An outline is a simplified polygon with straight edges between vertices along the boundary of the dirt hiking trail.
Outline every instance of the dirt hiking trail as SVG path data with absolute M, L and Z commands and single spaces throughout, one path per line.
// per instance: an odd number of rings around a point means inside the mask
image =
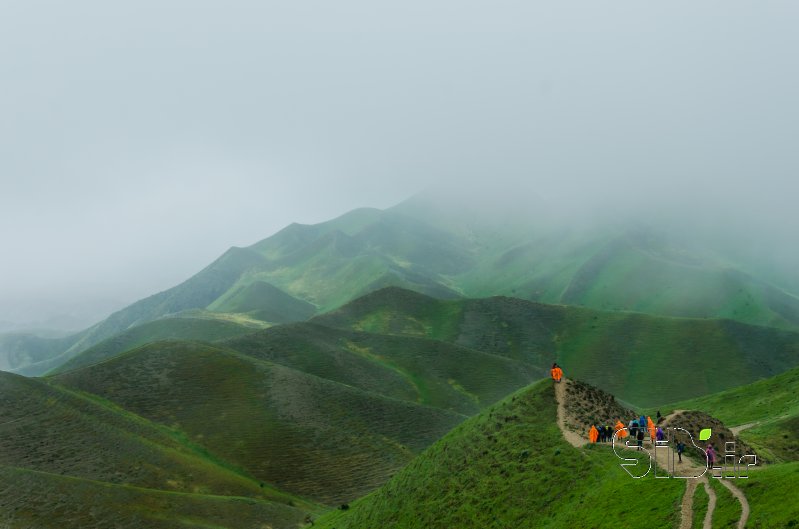
M 578 433 L 570 428 L 567 428 L 567 424 L 574 424 L 574 422 L 568 419 L 565 405 L 566 397 L 566 387 L 570 382 L 564 378 L 559 382 L 554 382 L 556 399 L 558 404 L 557 411 L 557 415 L 558 425 L 565 439 L 573 446 L 578 448 L 588 444 L 588 439 Z
M 693 500 L 696 489 L 699 484 L 704 487 L 709 499 L 708 506 L 703 523 L 703 529 L 712 529 L 712 519 L 717 501 L 716 491 L 710 486 L 708 479 L 710 473 L 706 472 L 700 479 L 686 479 L 686 489 L 682 499 L 681 508 L 680 529 L 691 529 L 693 521 Z M 566 404 L 567 398 L 567 389 L 573 382 L 565 377 L 559 382 L 554 382 L 557 405 L 557 423 L 565 439 L 573 446 L 577 448 L 583 447 L 590 442 L 585 434 L 577 430 L 572 426 L 581 422 L 570 414 Z M 670 464 L 669 459 L 675 457 L 671 450 L 654 449 L 649 445 L 649 454 L 653 453 L 659 467 L 666 469 L 673 467 L 675 476 L 695 476 L 701 474 L 705 468 L 686 456 L 681 461 L 673 460 Z M 737 526 L 740 529 L 744 529 L 750 513 L 750 507 L 744 494 L 727 479 L 719 479 L 720 483 L 729 490 L 734 497 L 740 502 L 742 510 Z M 687 410 L 676 410 L 671 414 L 665 417 L 666 421 Z

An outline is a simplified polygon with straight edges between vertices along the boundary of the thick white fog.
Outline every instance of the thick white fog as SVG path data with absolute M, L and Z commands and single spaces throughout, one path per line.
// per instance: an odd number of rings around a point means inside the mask
M 600 206 L 637 215 L 651 213 L 733 227 L 751 247 L 785 263 L 794 262 L 799 159 L 798 3 L 791 1 L 638 2 L 628 1 L 371 2 L 155 1 L 119 2 L 31 0 L 0 5 L 0 321 L 49 323 L 79 327 L 121 305 L 179 283 L 232 245 L 248 245 L 292 222 L 318 222 L 360 206 L 387 207 L 435 183 L 454 189 L 466 183 L 512 189 L 519 181 L 552 204 L 587 214 Z

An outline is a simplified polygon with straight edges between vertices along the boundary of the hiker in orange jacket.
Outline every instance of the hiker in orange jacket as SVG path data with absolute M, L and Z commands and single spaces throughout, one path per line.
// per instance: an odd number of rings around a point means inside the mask
M 594 424 L 591 428 L 589 431 L 589 439 L 591 443 L 596 443 L 599 435 L 599 433 Z
M 617 422 L 615 426 L 615 431 L 618 432 L 617 437 L 618 439 L 622 439 L 628 437 L 629 433 L 625 428 L 624 424 L 619 420 L 617 420 Z
M 650 435 L 650 439 L 654 445 L 654 443 L 656 438 L 656 429 L 653 420 L 648 415 L 647 420 L 647 427 Z
M 556 364 L 558 363 L 553 363 L 553 365 L 551 369 L 551 378 L 557 382 L 560 382 L 563 376 L 563 372 L 561 368 Z

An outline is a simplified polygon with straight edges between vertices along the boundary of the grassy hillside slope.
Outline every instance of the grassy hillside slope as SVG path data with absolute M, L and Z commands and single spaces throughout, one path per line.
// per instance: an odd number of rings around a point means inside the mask
M 306 323 L 299 323 L 277 327 L 224 341 L 220 344 L 253 357 L 296 369 L 316 376 L 382 395 L 470 415 L 534 380 L 544 376 L 544 372 L 525 363 L 443 342 L 416 337 L 381 335 L 337 329 Z
M 720 243 L 724 234 L 695 234 L 660 221 L 643 217 L 627 218 L 584 214 L 575 215 L 545 202 L 494 190 L 481 193 L 479 200 L 448 190 L 446 194 L 422 193 L 388 210 L 423 221 L 469 243 L 473 260 L 467 272 L 446 279 L 468 298 L 504 295 L 548 303 L 579 305 L 604 310 L 626 310 L 669 316 L 734 319 L 752 324 L 796 329 L 799 324 L 799 298 L 796 291 L 793 276 L 770 272 L 769 258 L 742 259 L 735 246 L 729 248 Z
M 506 357 L 546 369 L 556 360 L 563 366 L 567 374 L 584 380 L 638 406 L 655 405 L 671 400 L 707 394 L 754 381 L 761 377 L 775 375 L 799 364 L 799 334 L 726 320 L 665 318 L 633 313 L 605 312 L 573 307 L 548 305 L 516 299 L 500 297 L 483 299 L 439 300 L 401 289 L 389 288 L 365 296 L 335 311 L 313 318 L 317 324 L 375 333 L 427 337 Z
M 285 323 L 306 320 L 315 314 L 317 309 L 314 305 L 291 296 L 270 284 L 262 281 L 256 281 L 245 286 L 239 286 L 230 290 L 208 306 L 208 310 L 225 313 L 244 314 L 259 320 L 275 323 Z
M 701 245 L 692 244 L 654 228 L 609 225 L 602 228 L 572 227 L 566 218 L 544 226 L 520 215 L 502 223 L 479 213 L 465 218 L 445 207 L 443 219 L 436 204 L 408 204 L 385 211 L 357 210 L 332 221 L 312 226 L 294 225 L 250 248 L 273 262 L 275 266 L 249 275 L 274 283 L 295 296 L 312 301 L 326 311 L 364 293 L 385 286 L 400 286 L 440 297 L 505 295 L 543 302 L 585 306 L 605 310 L 627 310 L 667 316 L 734 319 L 754 324 L 790 328 L 799 327 L 799 298 L 737 268 L 731 260 L 704 251 Z
M 750 518 L 747 527 L 760 528 L 782 528 L 799 527 L 799 508 L 796 499 L 796 486 L 799 481 L 799 462 L 775 465 L 751 473 L 749 479 L 737 480 L 735 484 L 744 492 L 751 508 Z
M 67 527 L 86 529 L 104 529 L 110 527 L 122 529 L 137 529 L 143 527 L 154 529 L 203 529 L 235 526 L 244 529 L 294 529 L 302 525 L 308 512 L 288 505 L 249 498 L 163 491 L 90 480 L 0 465 L 0 526 L 11 528 L 24 528 L 61 529 Z
M 758 325 L 796 328 L 799 299 L 780 291 L 775 287 L 721 263 L 705 263 L 692 254 L 672 248 L 669 241 L 646 232 L 632 231 L 614 239 L 584 261 L 569 279 L 569 283 L 558 298 L 544 296 L 540 300 L 610 310 L 627 310 L 658 315 L 703 318 L 707 317 L 732 319 Z
M 97 395 L 149 420 L 185 432 L 191 442 L 199 444 L 249 475 L 294 494 L 331 504 L 350 500 L 378 486 L 415 455 L 464 419 L 463 415 L 378 395 L 225 349 L 189 342 L 162 342 L 142 347 L 103 363 L 55 376 L 57 383 Z
M 96 398 L 37 380 L 0 372 L 0 464 L 112 483 L 125 483 L 142 487 L 187 492 L 259 497 L 287 502 L 290 496 L 261 488 L 254 478 L 216 461 L 210 453 L 186 440 L 180 432 L 159 425 Z
M 326 311 L 365 293 L 389 285 L 401 286 L 441 297 L 453 297 L 458 295 L 443 278 L 465 272 L 473 260 L 468 247 L 463 241 L 411 217 L 370 209 L 358 209 L 330 221 L 312 226 L 293 224 L 275 235 L 252 246 L 251 250 L 269 259 L 273 266 L 267 270 L 254 272 L 251 276 L 274 284 L 293 295 L 308 300 Z
M 71 346 L 79 339 L 78 335 L 59 338 L 47 338 L 25 333 L 5 333 L 0 335 L 0 370 L 17 372 L 26 375 L 34 375 L 46 372 L 52 358 L 56 357 Z
M 729 425 L 742 425 L 747 426 L 738 435 L 755 448 L 756 452 L 773 461 L 799 461 L 799 368 L 794 368 L 779 375 L 717 393 L 666 406 L 662 409 L 696 409 L 709 412 Z
M 799 415 L 799 368 L 794 368 L 778 375 L 724 391 L 680 402 L 665 407 L 662 409 L 694 409 L 710 411 L 727 424 L 733 426 L 773 419 L 783 416 Z
M 325 529 L 373 527 L 412 529 L 539 527 L 612 528 L 621 526 L 678 527 L 685 481 L 676 479 L 660 480 L 649 477 L 633 481 L 619 466 L 619 461 L 607 445 L 587 445 L 579 450 L 566 443 L 556 425 L 557 407 L 551 382 L 545 381 L 520 391 L 459 426 L 424 452 L 381 488 L 349 505 L 348 509 L 329 512 L 317 520 L 316 526 Z M 799 524 L 799 507 L 793 499 L 795 485 L 799 476 L 799 463 L 771 464 L 751 472 L 748 479 L 738 479 L 733 483 L 744 492 L 751 510 L 747 527 L 768 528 L 792 527 Z M 710 479 L 717 498 L 713 518 L 713 527 L 735 527 L 741 514 L 741 504 L 716 480 Z M 700 526 L 708 506 L 701 484 L 694 500 L 693 526 Z M 592 403 L 583 401 L 576 406 L 583 411 L 603 401 L 599 399 Z M 590 395 L 597 393 L 593 388 L 577 383 Z
M 120 332 L 139 324 L 154 320 L 166 315 L 173 314 L 186 310 L 206 307 L 230 289 L 241 275 L 250 268 L 261 265 L 265 262 L 257 253 L 241 248 L 231 248 L 218 259 L 197 274 L 178 286 L 139 301 L 113 314 L 102 322 L 87 330 L 73 346 L 64 353 L 68 357 Z
M 306 323 L 279 326 L 260 331 L 231 321 L 190 318 L 167 318 L 139 326 L 98 344 L 52 372 L 57 374 L 102 362 L 141 345 L 164 339 L 192 339 L 215 342 L 253 357 L 293 368 L 323 378 L 387 396 L 466 414 L 473 414 L 533 380 L 545 376 L 544 371 L 525 363 L 443 342 L 408 336 L 385 336 L 332 328 Z
M 180 340 L 215 341 L 255 332 L 256 328 L 229 321 L 202 318 L 174 317 L 157 320 L 140 325 L 105 340 L 81 353 L 53 370 L 53 374 L 67 371 L 94 364 L 106 360 L 124 352 L 149 343 L 166 340 Z
M 755 448 L 759 454 L 773 461 L 799 461 L 799 413 L 765 422 L 759 425 L 740 432 L 740 436 Z
M 565 441 L 556 423 L 556 404 L 551 383 L 543 382 L 521 391 L 463 423 L 428 449 L 377 491 L 351 504 L 348 510 L 332 512 L 318 520 L 316 526 L 327 529 L 341 529 L 371 527 L 414 529 L 468 528 L 611 527 L 625 526 L 672 527 L 676 523 L 684 482 L 676 480 L 632 479 L 618 466 L 618 460 L 606 446 L 583 450 L 574 448 Z
M 230 516 L 240 505 L 244 518 L 253 524 L 257 516 L 269 514 L 279 527 L 288 527 L 311 513 L 320 512 L 320 506 L 276 489 L 222 460 L 179 430 L 152 422 L 97 397 L 72 390 L 48 382 L 0 372 L 0 524 L 4 527 L 136 527 L 147 521 L 147 527 L 174 527 L 182 523 L 206 527 L 224 513 Z

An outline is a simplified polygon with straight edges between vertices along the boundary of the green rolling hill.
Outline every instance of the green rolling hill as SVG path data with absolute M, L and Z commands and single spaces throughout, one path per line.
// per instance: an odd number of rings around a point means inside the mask
M 159 510 L 168 518 L 174 516 L 166 512 L 173 496 L 177 503 L 199 505 L 207 497 L 214 498 L 223 497 L 248 498 L 247 502 L 263 510 L 273 510 L 292 520 L 301 520 L 309 512 L 317 512 L 319 507 L 262 483 L 239 469 L 222 462 L 206 449 L 191 441 L 181 432 L 141 417 L 97 397 L 52 383 L 0 372 L 0 519 L 15 527 L 37 519 L 71 520 L 79 512 L 88 521 L 102 511 L 107 524 L 115 502 L 96 501 L 93 494 L 110 494 L 118 498 L 117 505 L 128 500 L 130 512 L 148 512 L 153 502 L 162 504 L 150 514 Z
M 263 281 L 255 281 L 255 282 L 232 289 L 209 305 L 208 310 L 216 312 L 242 314 L 261 321 L 276 323 L 286 323 L 306 320 L 316 313 L 316 307 L 309 303 L 290 296 L 281 290 Z
M 505 295 L 550 303 L 580 305 L 598 309 L 635 311 L 659 315 L 705 318 L 727 318 L 755 324 L 792 328 L 799 326 L 799 298 L 736 266 L 734 261 L 657 228 L 611 224 L 590 228 L 571 225 L 567 218 L 531 218 L 519 213 L 500 222 L 478 212 L 467 216 L 453 207 L 417 197 L 388 210 L 356 210 L 337 219 L 314 226 L 293 225 L 250 248 L 275 264 L 274 268 L 249 272 L 242 282 L 258 278 L 281 287 L 294 296 L 310 300 L 324 310 L 332 309 L 362 294 L 386 286 L 400 286 L 438 297 Z
M 95 395 L 147 420 L 184 433 L 189 441 L 202 446 L 217 457 L 248 475 L 293 494 L 331 505 L 350 500 L 378 486 L 416 454 L 464 419 L 464 415 L 359 389 L 226 349 L 190 342 L 161 342 L 145 346 L 102 363 L 52 377 L 55 382 L 71 389 Z
M 87 349 L 137 325 L 187 311 L 215 311 L 272 323 L 302 321 L 314 314 L 334 309 L 364 294 L 393 285 L 445 299 L 502 295 L 553 304 L 566 304 L 604 310 L 631 311 L 664 316 L 738 320 L 744 323 L 788 329 L 799 329 L 799 297 L 786 286 L 795 283 L 735 257 L 735 252 L 715 248 L 666 226 L 617 220 L 577 221 L 564 212 L 553 212 L 541 204 L 502 208 L 422 195 L 387 210 L 359 209 L 315 226 L 294 224 L 247 248 L 233 248 L 186 282 L 127 307 L 89 329 L 62 342 L 36 340 L 10 347 L 0 340 L 0 358 L 14 356 L 13 362 L 4 361 L 9 369 L 40 375 Z
M 761 380 L 739 387 L 666 406 L 663 409 L 695 409 L 709 412 L 731 426 L 746 426 L 738 435 L 771 461 L 799 461 L 799 368 L 794 368 L 779 375 Z
M 41 380 L 3 373 L 0 395 L 0 426 L 13 435 L 0 440 L 0 505 L 16 513 L 3 519 L 15 527 L 39 516 L 100 527 L 116 512 L 121 526 L 143 523 L 155 527 L 225 525 L 240 506 L 243 510 L 242 526 L 296 527 L 307 516 L 323 512 L 316 502 L 332 505 L 350 501 L 378 487 L 416 455 L 464 419 L 542 375 L 541 370 L 520 361 L 422 337 L 384 336 L 306 323 L 283 325 L 260 330 L 202 313 L 190 318 L 167 318 L 138 326 L 77 356 L 58 373 Z M 176 340 L 148 343 L 157 336 L 206 338 L 217 344 Z M 97 506 L 89 508 L 92 495 L 103 495 Z
M 54 369 L 53 374 L 63 372 L 94 364 L 108 359 L 127 351 L 152 342 L 166 340 L 191 340 L 209 342 L 238 336 L 256 331 L 259 327 L 254 327 L 233 321 L 196 317 L 172 317 L 149 322 L 120 333 L 91 347 Z
M 488 190 L 477 199 L 461 196 L 452 191 L 442 194 L 422 193 L 386 211 L 411 217 L 441 229 L 467 243 L 473 257 L 468 271 L 446 279 L 466 297 L 505 295 L 547 303 L 576 305 L 605 310 L 623 310 L 670 316 L 734 319 L 751 324 L 795 328 L 799 325 L 799 299 L 794 275 L 774 272 L 767 257 L 742 258 L 739 245 L 725 246 L 719 242 L 726 237 L 696 233 L 644 215 L 628 218 L 555 209 L 540 199 L 530 201 L 522 194 Z
M 756 448 L 757 452 L 774 461 L 799 461 L 799 413 L 769 421 L 767 421 L 740 432 L 740 437 Z
M 420 337 L 383 335 L 338 329 L 309 323 L 283 325 L 261 330 L 226 321 L 191 318 L 167 318 L 136 327 L 85 351 L 51 373 L 63 373 L 104 362 L 132 349 L 166 339 L 210 342 L 255 358 L 301 371 L 325 379 L 389 397 L 470 415 L 534 380 L 546 376 L 545 370 L 523 362 L 445 342 Z
M 799 333 L 723 320 L 660 317 L 643 314 L 544 304 L 506 297 L 440 300 L 401 288 L 389 287 L 368 294 L 309 322 L 283 325 L 261 330 L 250 325 L 254 320 L 221 319 L 227 314 L 207 312 L 188 318 L 168 318 L 136 327 L 79 354 L 54 372 L 60 372 L 101 362 L 135 346 L 167 338 L 207 341 L 261 359 L 361 389 L 471 415 L 533 379 L 543 377 L 554 360 L 562 364 L 569 373 L 615 394 L 632 405 L 645 406 L 706 395 L 775 375 L 799 365 Z
M 27 375 L 33 375 L 42 374 L 47 371 L 52 360 L 69 348 L 78 340 L 79 336 L 72 336 L 60 338 L 48 338 L 26 333 L 5 333 L 0 335 L 0 370 L 14 372 Z
M 633 481 L 619 466 L 620 461 L 608 445 L 587 445 L 578 449 L 566 442 L 557 424 L 557 405 L 551 381 L 543 381 L 519 391 L 461 424 L 421 454 L 380 488 L 341 509 L 330 511 L 317 520 L 315 526 L 324 529 L 343 529 L 369 527 L 413 529 L 462 528 L 537 528 L 541 527 L 608 528 L 623 526 L 680 527 L 681 499 L 686 489 L 686 480 L 645 478 Z M 778 528 L 795 526 L 799 521 L 799 508 L 793 498 L 793 488 L 799 476 L 799 463 L 781 463 L 751 471 L 747 480 L 735 480 L 735 485 L 743 491 L 750 507 L 748 527 Z M 713 517 L 713 527 L 735 527 L 742 513 L 741 505 L 718 480 L 709 479 L 717 497 Z M 707 507 L 707 496 L 696 494 L 692 520 L 701 522 Z M 602 395 L 583 384 L 589 395 Z M 639 452 L 628 452 L 634 458 Z
M 327 326 L 383 334 L 426 337 L 505 357 L 545 369 L 556 359 L 569 374 L 595 385 L 637 406 L 647 406 L 716 392 L 780 373 L 799 364 L 799 333 L 749 325 L 734 321 L 659 317 L 634 313 L 598 311 L 575 307 L 548 305 L 505 297 L 480 299 L 438 300 L 407 290 L 388 288 L 365 296 L 335 311 L 317 317 L 312 321 Z
M 677 409 L 688 409 L 707 410 L 730 426 L 773 420 L 779 417 L 799 415 L 799 368 L 794 368 L 775 376 L 759 380 L 749 384 L 693 399 L 682 401 L 663 407 L 664 410 Z
M 384 335 L 336 329 L 308 323 L 300 323 L 270 329 L 223 341 L 222 345 L 253 357 L 296 369 L 323 378 L 385 396 L 470 415 L 534 380 L 543 377 L 545 372 L 526 363 L 444 342 L 424 338 Z
M 264 259 L 256 253 L 247 249 L 232 248 L 213 263 L 185 282 L 173 288 L 141 300 L 113 314 L 103 321 L 71 338 L 74 342 L 70 347 L 53 357 L 44 370 L 35 374 L 41 374 L 67 361 L 81 352 L 101 342 L 133 327 L 167 316 L 195 309 L 204 309 L 234 287 L 239 277 L 251 268 L 264 264 Z
M 186 440 L 181 433 L 148 420 L 92 395 L 74 391 L 58 385 L 3 372 L 0 376 L 2 387 L 2 421 L 3 435 L 0 441 L 0 455 L 3 465 L 23 467 L 31 470 L 68 475 L 85 479 L 182 492 L 259 497 L 287 502 L 291 496 L 261 487 L 258 481 L 228 465 L 222 465 L 211 457 L 206 450 Z
M 0 465 L 0 523 L 4 527 L 28 527 L 60 529 L 67 527 L 86 529 L 104 529 L 110 527 L 125 529 L 203 529 L 234 526 L 249 529 L 262 529 L 266 519 L 272 529 L 294 529 L 303 526 L 308 512 L 285 504 L 243 497 L 173 492 L 103 482 Z
M 424 452 L 378 490 L 350 504 L 347 511 L 334 511 L 317 520 L 316 526 L 325 529 L 342 529 L 372 527 L 413 529 L 462 528 L 617 527 L 619 523 L 633 526 L 674 527 L 678 519 L 679 505 L 684 483 L 677 480 L 632 480 L 618 465 L 618 461 L 607 446 L 578 450 L 565 441 L 556 423 L 556 402 L 551 383 L 545 381 L 519 392 L 460 425 Z

